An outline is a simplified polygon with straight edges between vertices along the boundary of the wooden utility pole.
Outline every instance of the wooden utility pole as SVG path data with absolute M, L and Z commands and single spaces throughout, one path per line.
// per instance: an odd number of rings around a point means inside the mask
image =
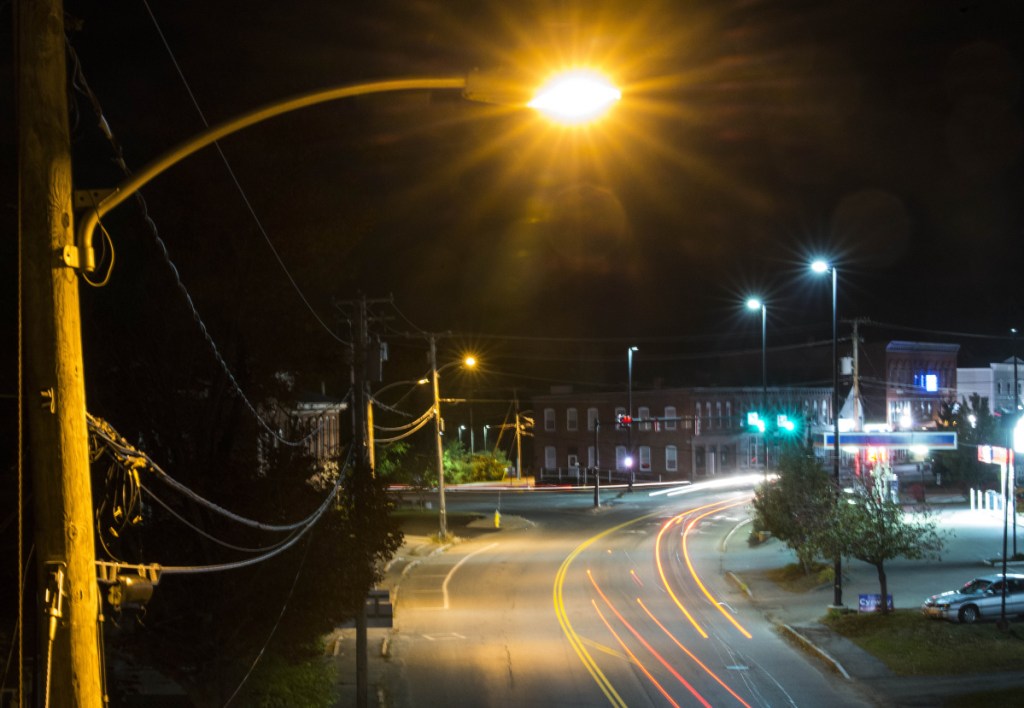
M 75 261 L 63 11 L 61 0 L 20 0 L 16 1 L 18 134 L 20 183 L 19 202 L 23 287 L 25 413 L 28 424 L 35 516 L 35 537 L 39 584 L 39 609 L 47 618 L 40 622 L 38 674 L 39 705 L 97 707 L 103 704 L 99 659 L 98 590 L 94 543 L 93 506 L 90 479 L 77 271 L 67 265 Z

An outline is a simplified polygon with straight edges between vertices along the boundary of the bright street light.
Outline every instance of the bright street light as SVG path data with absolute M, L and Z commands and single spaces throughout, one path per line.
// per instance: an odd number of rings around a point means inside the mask
M 621 99 L 621 91 L 612 85 L 609 79 L 596 72 L 587 70 L 580 70 L 557 75 L 542 87 L 535 96 L 527 105 L 561 122 L 572 124 L 593 120 L 602 115 L 616 102 Z
M 832 278 L 832 332 L 833 412 L 833 479 L 838 502 L 840 491 L 840 453 L 839 408 L 837 334 L 837 270 L 834 264 L 819 259 L 812 262 L 811 268 L 815 273 L 822 274 L 831 272 Z M 837 555 L 834 562 L 834 607 L 842 607 L 842 566 L 841 557 Z

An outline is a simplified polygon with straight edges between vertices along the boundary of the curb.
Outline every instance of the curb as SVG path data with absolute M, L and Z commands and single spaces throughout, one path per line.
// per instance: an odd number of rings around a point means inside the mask
M 725 576 L 734 583 L 739 589 L 745 593 L 749 600 L 754 601 L 754 597 L 750 588 L 741 578 L 731 571 L 728 571 Z
M 847 680 L 852 682 L 853 679 L 840 662 L 788 624 L 781 623 L 777 625 L 782 631 L 792 638 L 798 640 L 803 646 L 816 654 Z
M 779 622 L 775 622 L 775 626 L 783 633 L 794 639 L 801 645 L 823 660 L 845 679 L 852 682 L 854 680 L 839 661 L 789 624 Z M 725 574 L 727 579 L 736 585 L 748 598 L 753 603 L 757 602 L 750 587 L 735 572 L 729 571 Z

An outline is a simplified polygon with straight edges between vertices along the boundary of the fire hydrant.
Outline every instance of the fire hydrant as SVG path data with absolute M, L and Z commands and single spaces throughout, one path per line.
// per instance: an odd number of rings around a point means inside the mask
M 494 517 L 494 528 L 500 528 L 501 515 L 499 510 L 495 510 Z

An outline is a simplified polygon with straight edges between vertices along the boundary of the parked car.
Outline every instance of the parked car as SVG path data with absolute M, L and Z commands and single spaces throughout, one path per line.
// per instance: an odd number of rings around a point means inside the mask
M 1000 618 L 1002 610 L 1004 577 L 1001 573 L 977 577 L 967 582 L 958 590 L 950 590 L 930 597 L 922 604 L 922 611 L 925 616 L 964 623 L 972 623 L 982 618 L 989 619 Z M 1005 578 L 1006 586 L 1006 616 L 1024 614 L 1024 574 L 1015 574 L 1007 573 Z

